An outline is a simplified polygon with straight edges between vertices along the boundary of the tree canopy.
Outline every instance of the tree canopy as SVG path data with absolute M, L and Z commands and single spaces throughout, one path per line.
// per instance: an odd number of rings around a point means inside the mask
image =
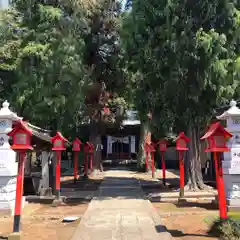
M 125 39 L 125 47 L 128 54 L 128 62 L 129 70 L 141 76 L 137 80 L 137 84 L 140 91 L 145 92 L 146 97 L 136 97 L 136 102 L 140 102 L 145 110 L 147 104 L 151 107 L 153 116 L 152 125 L 157 125 L 157 130 L 164 137 L 169 130 L 173 129 L 176 133 L 180 130 L 186 130 L 191 140 L 190 165 L 191 169 L 194 161 L 195 170 L 191 170 L 192 176 L 191 184 L 194 188 L 203 187 L 199 155 L 200 149 L 199 139 L 203 129 L 212 118 L 214 108 L 224 103 L 234 96 L 239 86 L 239 46 L 240 14 L 239 9 L 235 1 L 159 1 L 151 0 L 147 1 L 133 0 L 131 10 L 125 15 L 123 27 Z
M 15 0 L 9 10 L 1 12 L 0 33 L 0 99 L 8 98 L 21 116 L 45 128 L 58 129 L 73 137 L 84 119 L 90 124 L 90 134 L 95 145 L 101 143 L 101 136 L 105 131 L 106 124 L 120 123 L 126 107 L 134 106 L 138 110 L 145 134 L 152 132 L 157 139 L 176 135 L 180 130 L 185 131 L 191 139 L 190 164 L 190 183 L 194 188 L 203 187 L 201 172 L 200 149 L 199 138 L 207 124 L 211 121 L 215 108 L 227 102 L 231 97 L 240 97 L 240 18 L 239 3 L 230 0 L 210 1 L 179 1 L 133 0 L 128 2 L 126 11 L 122 11 L 122 7 L 119 1 L 67 1 L 63 3 L 58 1 L 41 1 Z

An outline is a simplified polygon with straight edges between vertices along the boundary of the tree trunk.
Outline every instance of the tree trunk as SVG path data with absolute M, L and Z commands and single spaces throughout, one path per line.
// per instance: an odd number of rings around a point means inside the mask
M 145 141 L 147 136 L 150 137 L 150 141 L 151 139 L 150 125 L 149 121 L 143 121 L 141 125 L 140 135 L 139 146 L 138 158 L 137 165 L 139 171 L 145 171 L 145 161 L 146 157 L 145 153 L 144 148 Z M 149 157 L 149 162 L 150 160 L 150 155 Z
M 102 144 L 100 131 L 99 126 L 96 122 L 92 122 L 94 123 L 90 124 L 90 137 L 89 141 L 94 145 L 94 149 L 93 164 L 93 174 L 95 174 L 99 172 L 100 170 L 101 172 L 103 171 L 102 160 L 101 143 Z
M 202 144 L 200 140 L 200 131 L 199 127 L 191 123 L 190 125 L 189 123 L 188 134 L 189 139 L 190 137 L 189 150 L 185 159 L 186 159 L 185 165 L 186 169 L 185 168 L 186 178 L 187 184 L 185 188 L 191 190 L 197 191 L 198 190 L 202 190 L 208 187 L 203 183 L 202 168 L 202 161 L 201 156 L 205 156 L 200 152 L 204 150 L 201 146 Z

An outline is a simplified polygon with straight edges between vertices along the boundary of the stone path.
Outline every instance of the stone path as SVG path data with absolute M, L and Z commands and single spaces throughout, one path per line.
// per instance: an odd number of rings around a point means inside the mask
M 160 218 L 150 202 L 146 199 L 145 199 L 139 183 L 137 179 L 133 178 L 133 173 L 125 171 L 107 171 L 103 181 L 86 211 L 71 240 L 161 240 L 166 240 L 171 239 L 170 233 L 164 232 L 164 228 L 161 224 Z

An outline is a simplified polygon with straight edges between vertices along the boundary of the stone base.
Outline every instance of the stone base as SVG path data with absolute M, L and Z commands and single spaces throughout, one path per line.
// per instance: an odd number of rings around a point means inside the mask
M 0 201 L 0 213 L 5 215 L 12 216 L 14 215 L 15 201 L 16 200 L 11 200 L 13 201 Z
M 41 188 L 40 191 L 40 196 L 52 196 L 52 188 L 50 187 L 48 188 Z
M 178 204 L 183 204 L 187 202 L 188 201 L 184 198 L 178 198 Z
M 21 238 L 21 233 L 19 232 L 15 233 L 11 233 L 8 237 L 8 240 L 20 240 Z
M 62 198 L 58 199 L 54 199 L 51 205 L 53 207 L 55 207 L 65 205 L 64 200 L 65 199 Z
M 8 201 L 0 201 L 0 214 L 8 215 L 9 216 L 13 216 L 14 214 L 15 202 L 15 198 L 14 200 Z M 22 202 L 22 209 L 24 208 L 25 204 L 25 197 L 23 197 Z

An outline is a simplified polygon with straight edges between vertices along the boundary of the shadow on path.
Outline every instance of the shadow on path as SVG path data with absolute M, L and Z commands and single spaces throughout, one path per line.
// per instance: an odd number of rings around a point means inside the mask
M 169 232 L 172 236 L 173 237 L 177 238 L 180 237 L 188 236 L 197 237 L 213 238 L 214 238 L 216 237 L 204 234 L 197 234 L 185 233 L 181 231 L 173 229 L 168 229 L 163 225 L 160 225 L 156 226 L 156 231 L 161 232 L 164 227 L 165 231 Z

